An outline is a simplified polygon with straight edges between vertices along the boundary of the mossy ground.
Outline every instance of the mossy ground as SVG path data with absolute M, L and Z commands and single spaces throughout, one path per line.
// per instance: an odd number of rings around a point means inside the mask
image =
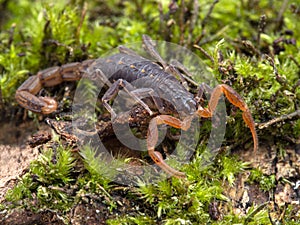
M 24 117 L 24 110 L 17 105 L 14 99 L 14 94 L 19 85 L 31 75 L 44 68 L 97 57 L 118 45 L 140 41 L 144 33 L 155 39 L 169 41 L 185 46 L 202 58 L 208 70 L 214 74 L 219 82 L 228 84 L 241 94 L 248 105 L 257 124 L 257 129 L 261 147 L 257 155 L 259 162 L 254 160 L 254 155 L 241 149 L 252 148 L 251 135 L 244 123 L 240 112 L 234 107 L 228 104 L 227 110 L 230 117 L 227 121 L 226 136 L 222 149 L 230 149 L 242 158 L 221 153 L 212 165 L 202 167 L 199 155 L 203 149 L 198 149 L 193 161 L 182 169 L 187 173 L 187 180 L 171 178 L 152 185 L 146 185 L 141 180 L 138 187 L 119 186 L 102 177 L 101 165 L 94 163 L 93 152 L 87 147 L 84 161 L 80 156 L 61 146 L 61 140 L 53 140 L 50 146 L 44 146 L 40 158 L 31 163 L 30 167 L 13 189 L 7 193 L 6 200 L 0 204 L 1 215 L 8 215 L 13 209 L 20 208 L 36 213 L 41 218 L 52 219 L 59 223 L 69 223 L 150 224 L 274 224 L 278 222 L 288 224 L 299 224 L 299 187 L 296 185 L 300 178 L 299 164 L 300 124 L 299 113 L 300 87 L 300 53 L 299 49 L 300 33 L 299 27 L 300 1 L 249 1 L 145 1 L 141 0 L 129 1 L 97 1 L 93 2 L 77 1 L 64 1 L 49 3 L 38 1 L 33 2 L 22 0 L 0 0 L 0 108 L 4 119 L 11 118 L 19 123 Z M 48 90 L 50 96 L 62 95 L 56 88 Z M 39 119 L 36 115 L 28 113 L 29 117 Z M 201 138 L 207 138 L 209 134 L 204 132 Z M 21 213 L 24 219 L 31 217 Z

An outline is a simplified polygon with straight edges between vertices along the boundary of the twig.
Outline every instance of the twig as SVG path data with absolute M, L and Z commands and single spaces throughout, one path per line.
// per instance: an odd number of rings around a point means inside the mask
M 190 24 L 188 38 L 187 45 L 190 46 L 191 46 L 192 43 L 193 31 L 195 27 L 197 20 L 197 19 L 199 15 L 199 2 L 198 0 L 194 0 L 193 4 L 193 8 L 192 13 Z
M 194 47 L 202 52 L 213 64 L 215 63 L 213 57 L 205 50 L 200 46 L 196 44 L 194 44 L 193 47 Z
M 185 24 L 184 20 L 185 10 L 185 5 L 184 1 L 181 1 L 180 10 L 179 20 L 180 28 L 179 26 L 180 30 L 180 45 L 183 45 L 184 43 L 184 36 Z
M 282 28 L 283 24 L 283 15 L 286 10 L 288 6 L 288 1 L 290 0 L 284 0 L 280 8 L 280 10 L 276 19 L 277 29 L 280 30 Z
M 259 49 L 256 48 L 250 40 L 243 40 L 242 39 L 241 44 L 247 48 L 247 50 L 253 51 L 252 52 L 255 56 L 260 57 L 261 54 L 260 53 Z
M 300 118 L 300 110 L 296 110 L 295 112 L 289 114 L 283 115 L 279 117 L 273 119 L 269 121 L 264 123 L 260 123 L 258 126 L 259 129 L 264 129 L 275 123 L 280 122 L 287 119 L 292 119 L 294 117 L 299 116 Z
M 214 0 L 214 1 L 210 7 L 208 12 L 202 21 L 201 26 L 201 30 L 202 30 L 201 34 L 197 37 L 195 42 L 193 43 L 198 44 L 205 34 L 205 27 L 207 23 L 207 21 L 209 18 L 215 6 L 219 1 L 220 0 Z
M 79 22 L 76 32 L 76 41 L 78 41 L 79 43 L 80 31 L 81 29 L 86 15 L 87 9 L 87 4 L 85 1 L 84 4 L 81 14 L 80 22 Z
M 274 58 L 272 58 L 268 55 L 266 54 L 264 55 L 272 67 L 274 72 L 275 77 L 277 82 L 284 86 L 288 85 L 287 84 L 286 80 L 284 80 L 284 79 L 278 72 L 278 70 L 273 59 Z
M 300 65 L 298 61 L 293 57 L 295 56 L 290 55 L 289 57 L 296 65 L 300 70 Z
M 295 94 L 296 89 L 300 86 L 300 78 L 295 84 L 292 89 Z
M 2 89 L 0 85 L 0 109 L 2 110 L 4 107 L 4 103 L 3 105 L 4 100 L 3 102 Z
M 266 25 L 266 16 L 265 14 L 261 16 L 259 22 L 258 28 L 257 41 L 257 46 L 259 47 L 260 45 L 260 41 L 261 33 L 265 32 L 264 31 L 264 29 Z

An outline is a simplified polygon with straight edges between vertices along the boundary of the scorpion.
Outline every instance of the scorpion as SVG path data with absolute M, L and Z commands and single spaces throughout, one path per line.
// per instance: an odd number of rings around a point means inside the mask
M 214 89 L 210 89 L 211 94 L 206 107 L 202 107 L 199 101 L 199 94 L 203 88 L 203 84 L 200 85 L 199 91 L 197 96 L 191 93 L 184 84 L 184 79 L 178 67 L 166 63 L 161 57 L 156 50 L 154 41 L 147 35 L 143 35 L 143 45 L 147 52 L 155 58 L 156 62 L 145 58 L 139 55 L 132 50 L 122 46 L 119 47 L 119 53 L 104 58 L 100 58 L 95 60 L 91 59 L 80 62 L 71 63 L 42 70 L 35 75 L 28 78 L 17 90 L 15 96 L 18 103 L 24 108 L 36 113 L 45 114 L 49 114 L 57 110 L 58 104 L 53 98 L 40 96 L 37 95 L 43 87 L 49 87 L 54 86 L 66 81 L 76 81 L 81 79 L 86 72 L 94 73 L 102 80 L 109 83 L 109 88 L 102 97 L 102 102 L 104 106 L 110 113 L 112 118 L 116 118 L 116 114 L 108 102 L 114 98 L 120 89 L 124 90 L 147 110 L 151 116 L 153 114 L 149 104 L 142 99 L 146 96 L 150 96 L 151 102 L 159 112 L 149 123 L 147 135 L 147 147 L 148 153 L 152 160 L 163 170 L 172 176 L 180 178 L 186 177 L 185 173 L 171 167 L 165 162 L 161 153 L 154 149 L 158 141 L 158 125 L 165 124 L 178 129 L 188 130 L 191 125 L 192 119 L 196 116 L 206 118 L 212 117 L 216 109 L 219 100 L 223 94 L 229 101 L 243 112 L 242 115 L 244 121 L 251 131 L 254 144 L 254 153 L 258 148 L 258 139 L 253 118 L 247 105 L 239 94 L 232 88 L 225 84 L 218 84 Z M 176 105 L 176 113 L 173 106 L 171 105 Z M 166 98 L 170 104 L 165 103 Z M 179 112 L 181 117 L 176 116 Z M 159 98 L 163 95 L 164 99 Z

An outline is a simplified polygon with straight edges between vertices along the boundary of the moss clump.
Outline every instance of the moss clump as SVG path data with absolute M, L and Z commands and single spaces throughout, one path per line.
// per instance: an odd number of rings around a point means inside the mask
M 6 198 L 8 201 L 15 202 L 25 199 L 26 204 L 33 206 L 34 205 L 29 203 L 36 199 L 38 203 L 34 208 L 45 207 L 54 209 L 65 210 L 69 208 L 74 199 L 68 193 L 70 188 L 75 182 L 72 177 L 72 173 L 74 173 L 75 159 L 69 149 L 66 149 L 61 146 L 55 149 L 47 149 L 41 154 L 37 160 L 31 163 L 29 171 L 16 186 L 16 187 L 8 192 Z
M 273 174 L 268 176 L 264 174 L 263 173 L 263 172 L 258 169 L 252 169 L 251 174 L 249 178 L 250 183 L 251 182 L 255 182 L 258 183 L 261 189 L 262 190 L 268 192 L 266 191 L 271 191 L 272 189 L 276 187 L 276 182 L 275 175 Z

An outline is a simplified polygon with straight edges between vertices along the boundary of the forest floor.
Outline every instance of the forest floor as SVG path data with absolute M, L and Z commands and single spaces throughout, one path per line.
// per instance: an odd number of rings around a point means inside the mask
M 282 206 L 293 206 L 292 209 L 296 218 L 299 218 L 299 193 L 298 189 L 294 189 L 293 185 L 289 183 L 283 184 L 280 180 L 287 178 L 297 177 L 299 175 L 300 161 L 300 145 L 292 146 L 286 150 L 286 157 L 282 160 L 278 160 L 276 156 L 275 147 L 266 141 L 260 143 L 259 151 L 255 155 L 249 150 L 242 149 L 234 152 L 242 161 L 250 162 L 250 166 L 254 168 L 259 168 L 267 175 L 275 174 L 275 177 L 278 182 L 272 192 L 265 192 L 260 189 L 258 184 L 247 182 L 250 173 L 246 172 L 237 176 L 234 185 L 224 187 L 224 195 L 230 199 L 235 214 L 240 215 L 245 215 L 250 205 L 254 204 L 263 206 L 268 205 L 272 216 L 272 212 L 274 218 L 278 218 L 285 213 L 279 210 Z M 0 168 L 1 172 L 0 179 L 0 202 L 5 203 L 5 193 L 16 185 L 20 177 L 29 170 L 30 162 L 38 157 L 39 153 L 38 147 L 31 148 L 27 143 L 32 139 L 32 134 L 51 132 L 51 128 L 45 124 L 41 123 L 38 130 L 35 123 L 30 121 L 18 124 L 11 122 L 2 122 L 0 133 L 1 140 L 0 141 Z M 120 205 L 117 209 L 112 211 L 103 203 L 95 198 L 92 204 L 81 202 L 73 206 L 68 215 L 70 221 L 74 224 L 105 224 L 107 219 L 112 218 L 116 215 L 123 215 L 130 214 L 135 212 L 130 201 L 126 196 L 123 191 L 115 191 L 113 198 L 118 200 Z M 11 211 L 7 211 L 2 215 L 1 224 L 65 224 L 59 215 L 54 211 L 46 208 L 37 212 L 24 208 L 26 209 L 15 209 Z M 142 199 L 136 212 L 144 211 Z

